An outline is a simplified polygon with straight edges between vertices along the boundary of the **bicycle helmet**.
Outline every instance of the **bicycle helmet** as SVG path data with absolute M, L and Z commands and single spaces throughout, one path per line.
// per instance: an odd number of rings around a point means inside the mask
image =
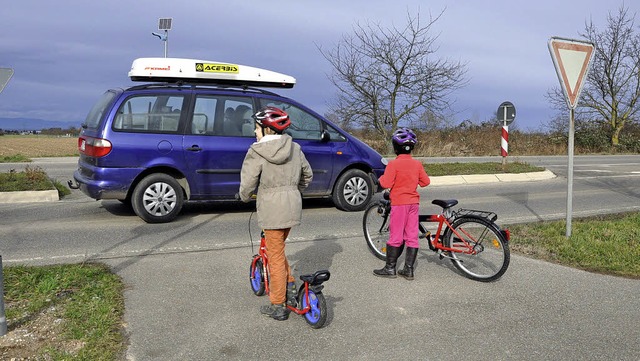
M 283 131 L 291 125 L 290 119 L 287 113 L 280 109 L 275 107 L 268 106 L 262 109 L 253 115 L 253 117 L 256 123 L 263 127 L 267 127 L 273 130 L 280 135 Z
M 415 133 L 411 129 L 407 128 L 398 128 L 394 133 L 392 137 L 392 141 L 396 154 L 406 154 L 410 152 L 414 147 L 417 142 L 417 138 Z

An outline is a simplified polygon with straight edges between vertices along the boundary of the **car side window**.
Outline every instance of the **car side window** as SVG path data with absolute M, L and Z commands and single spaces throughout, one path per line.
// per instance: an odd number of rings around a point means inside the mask
M 224 122 L 223 135 L 228 136 L 233 136 L 254 137 L 255 135 L 254 131 L 255 127 L 252 118 L 254 111 L 252 99 L 247 97 L 225 97 L 224 99 L 225 118 Z
M 255 136 L 253 131 L 254 127 L 251 118 L 253 111 L 253 103 L 251 98 L 246 97 L 213 96 L 205 95 L 201 95 L 196 98 L 190 133 L 204 135 L 240 136 L 251 137 Z
M 337 131 L 336 129 L 329 125 L 326 125 L 326 129 L 329 135 L 331 141 L 345 142 L 346 141 L 346 137 Z
M 291 126 L 284 133 L 291 135 L 293 139 L 308 140 L 321 140 L 322 125 L 322 121 L 316 117 L 300 108 L 292 104 L 270 100 L 263 105 L 268 106 L 273 106 L 284 110 L 289 115 L 291 122 Z
M 130 97 L 124 101 L 118 110 L 112 126 L 114 130 L 125 131 L 149 133 L 176 133 L 178 130 L 185 96 L 157 95 L 146 95 L 142 96 L 134 96 Z
M 215 134 L 216 124 L 216 118 L 217 98 L 205 96 L 197 96 L 191 122 L 190 133 L 197 135 L 211 135 Z M 217 127 L 221 129 L 221 126 Z

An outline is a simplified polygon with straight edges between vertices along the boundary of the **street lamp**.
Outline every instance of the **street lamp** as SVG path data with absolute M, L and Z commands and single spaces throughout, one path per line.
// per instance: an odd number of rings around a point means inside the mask
M 153 35 L 157 37 L 162 41 L 164 42 L 164 56 L 166 59 L 168 52 L 168 31 L 171 30 L 172 20 L 172 18 L 160 18 L 158 24 L 158 30 L 160 30 L 164 31 L 164 33 L 160 33 L 152 32 L 152 36 Z

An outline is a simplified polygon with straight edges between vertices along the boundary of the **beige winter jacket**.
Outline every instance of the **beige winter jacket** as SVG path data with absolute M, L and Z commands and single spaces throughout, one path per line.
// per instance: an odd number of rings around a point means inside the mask
M 279 136 L 271 136 L 267 139 L 252 144 L 245 157 L 241 171 L 241 180 L 239 192 L 240 197 L 243 202 L 249 202 L 257 186 L 257 214 L 259 226 L 263 229 L 284 229 L 300 224 L 302 209 L 302 200 L 301 193 L 310 183 L 313 176 L 311 168 L 299 145 L 292 141 L 291 137 L 287 134 Z

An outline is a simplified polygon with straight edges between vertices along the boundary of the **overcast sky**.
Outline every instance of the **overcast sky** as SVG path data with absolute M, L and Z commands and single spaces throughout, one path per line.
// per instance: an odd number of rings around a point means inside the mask
M 469 84 L 454 93 L 456 123 L 468 118 L 475 122 L 491 119 L 502 101 L 512 101 L 517 111 L 515 122 L 519 129 L 541 130 L 555 113 L 544 97 L 547 91 L 559 84 L 547 46 L 550 37 L 578 38 L 590 18 L 601 30 L 605 27 L 608 12 L 616 14 L 623 0 L 545 0 L 529 1 L 507 0 L 442 0 L 432 1 L 418 0 L 284 1 L 146 0 L 72 1 L 6 0 L 0 7 L 0 67 L 14 68 L 15 74 L 0 96 L 0 117 L 25 118 L 81 122 L 93 104 L 107 88 L 132 85 L 127 75 L 133 59 L 141 57 L 163 57 L 164 43 L 150 33 L 157 30 L 159 18 L 174 18 L 168 44 L 168 56 L 228 62 L 264 68 L 294 76 L 298 82 L 293 89 L 276 91 L 324 114 L 337 91 L 327 78 L 333 69 L 317 48 L 333 49 L 343 34 L 352 34 L 354 23 L 374 22 L 386 27 L 406 25 L 407 12 L 421 15 L 426 23 L 430 14 L 444 13 L 434 26 L 432 35 L 438 35 L 438 57 L 467 62 Z M 623 3 L 632 13 L 640 12 L 640 1 L 634 0 Z

